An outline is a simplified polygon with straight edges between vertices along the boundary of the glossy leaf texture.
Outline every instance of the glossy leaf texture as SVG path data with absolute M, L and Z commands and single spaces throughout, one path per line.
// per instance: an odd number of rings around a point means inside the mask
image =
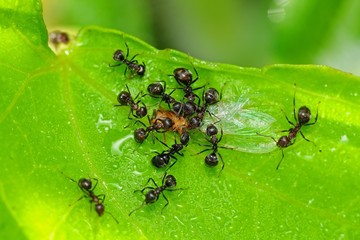
M 133 37 L 118 31 L 91 26 L 82 29 L 69 45 L 54 54 L 48 47 L 46 41 L 47 33 L 41 19 L 41 7 L 30 1 L 26 4 L 13 3 L 10 10 L 2 10 L 2 21 L 1 81 L 2 91 L 0 109 L 1 148 L 0 175 L 1 216 L 2 236 L 29 239 L 75 239 L 158 239 L 162 238 L 197 239 L 291 239 L 296 238 L 355 239 L 360 237 L 359 170 L 359 104 L 359 78 L 325 66 L 274 65 L 260 69 L 205 62 L 171 49 L 158 50 Z M 222 100 L 210 110 L 222 120 L 216 125 L 224 131 L 220 145 L 231 149 L 219 149 L 226 166 L 219 177 L 220 166 L 210 168 L 205 166 L 204 159 L 209 152 L 199 153 L 207 142 L 202 131 L 192 131 L 190 143 L 169 173 L 175 176 L 180 191 L 164 192 L 170 204 L 160 213 L 166 202 L 162 195 L 155 204 L 141 208 L 129 217 L 128 213 L 141 205 L 144 197 L 133 190 L 142 189 L 150 176 L 160 185 L 164 170 L 153 168 L 149 160 L 157 153 L 167 149 L 156 140 L 154 145 L 150 136 L 141 146 L 133 140 L 133 130 L 142 125 L 128 119 L 129 107 L 114 107 L 118 93 L 128 86 L 135 97 L 141 90 L 145 94 L 149 83 L 161 80 L 166 81 L 168 90 L 179 87 L 171 74 L 176 67 L 187 67 L 194 73 L 194 65 L 200 78 L 193 87 L 213 87 L 222 91 Z M 318 107 L 318 120 L 315 125 L 303 127 L 302 132 L 312 143 L 306 141 L 299 135 L 295 144 L 284 150 L 285 157 L 279 169 L 275 169 L 282 155 L 271 138 L 260 136 L 256 133 L 279 137 L 292 126 L 285 119 L 284 113 L 293 121 L 293 97 L 296 89 L 296 108 L 305 105 L 312 110 L 313 121 Z M 78 200 L 83 194 L 71 178 L 77 181 L 81 177 L 97 178 L 99 182 L 94 192 L 106 195 L 106 213 L 100 219 L 87 199 Z M 129 47 L 131 56 L 139 54 L 135 59 L 146 64 L 146 72 L 143 77 L 124 75 L 125 66 L 113 67 L 112 55 L 116 49 L 126 50 L 125 41 Z M 145 95 L 142 99 L 149 108 L 149 113 L 158 106 L 159 100 Z M 173 144 L 174 134 L 168 133 L 165 140 L 168 145 Z M 182 90 L 175 90 L 174 96 L 180 98 Z M 206 123 L 217 121 L 207 115 Z M 155 134 L 159 139 L 164 140 L 163 134 Z M 108 212 L 118 220 L 117 225 Z

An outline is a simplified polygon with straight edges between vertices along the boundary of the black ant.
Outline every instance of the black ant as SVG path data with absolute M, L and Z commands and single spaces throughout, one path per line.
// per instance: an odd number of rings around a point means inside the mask
M 221 99 L 221 93 L 219 99 L 219 92 L 214 88 L 209 88 L 203 95 L 203 102 L 204 102 L 203 106 L 197 108 L 196 113 L 196 115 L 190 118 L 189 121 L 189 128 L 192 129 L 198 128 L 201 126 L 205 113 L 206 112 L 207 112 L 211 115 L 213 114 L 208 111 L 208 106 L 215 104 Z
M 54 31 L 49 33 L 49 40 L 53 45 L 54 43 L 55 48 L 57 48 L 59 44 L 68 44 L 70 40 L 70 39 L 69 35 L 65 32 L 58 31 Z
M 170 104 L 173 104 L 177 102 L 176 99 L 171 96 L 171 95 L 175 90 L 175 89 L 168 94 L 165 93 L 166 89 L 166 82 L 162 81 L 160 81 L 164 83 L 164 87 L 160 82 L 151 83 L 147 88 L 149 95 L 155 98 L 161 98 L 161 101 L 163 101 L 168 104 L 168 105 L 170 109 Z
M 157 155 L 153 157 L 151 161 L 154 166 L 158 168 L 162 168 L 168 165 L 172 157 L 175 161 L 168 167 L 167 171 L 176 163 L 177 159 L 174 155 L 177 153 L 181 156 L 183 156 L 183 155 L 180 151 L 183 149 L 184 145 L 188 145 L 189 138 L 185 137 L 186 133 L 183 133 L 184 136 L 182 138 L 181 143 L 176 143 L 176 139 L 174 144 L 170 147 L 165 143 L 157 139 L 160 142 L 168 148 L 168 150 L 164 150 L 163 152 L 159 153 L 157 153 Z
M 144 103 L 139 100 L 136 102 L 135 103 L 135 99 L 137 99 L 140 93 L 140 91 L 134 99 L 132 97 L 129 89 L 127 85 L 126 84 L 127 91 L 124 91 L 120 92 L 117 98 L 117 99 L 120 104 L 121 105 L 114 105 L 117 106 L 123 106 L 127 105 L 130 106 L 130 111 L 128 117 L 130 120 L 130 114 L 131 114 L 136 118 L 141 118 L 147 115 L 147 109 Z M 144 106 L 140 106 L 139 104 L 140 103 Z M 134 113 L 135 110 L 135 115 Z
M 259 135 L 269 137 L 276 143 L 276 146 L 280 148 L 282 152 L 282 157 L 279 162 L 276 168 L 278 170 L 279 167 L 284 157 L 284 153 L 283 149 L 288 147 L 294 144 L 295 143 L 297 134 L 300 133 L 304 140 L 305 140 L 312 143 L 316 146 L 317 145 L 305 137 L 301 130 L 302 127 L 316 124 L 318 117 L 318 108 L 317 111 L 316 116 L 314 122 L 310 123 L 309 122 L 311 118 L 311 112 L 309 108 L 305 106 L 301 106 L 298 110 L 297 116 L 296 114 L 295 95 L 295 91 L 294 89 L 293 106 L 293 112 L 295 123 L 295 124 L 291 121 L 289 119 L 285 113 L 284 114 L 286 119 L 293 127 L 288 130 L 284 130 L 280 132 L 288 132 L 288 135 L 281 136 L 278 140 L 271 136 L 264 135 L 257 133 Z M 294 88 L 296 89 L 296 84 L 294 84 Z
M 221 162 L 222 160 L 222 167 L 219 173 L 220 176 L 220 174 L 224 168 L 225 164 L 221 155 L 218 151 L 218 148 L 224 148 L 228 149 L 227 147 L 219 146 L 218 147 L 218 143 L 222 140 L 223 135 L 223 131 L 221 128 L 221 133 L 220 138 L 217 138 L 218 129 L 217 128 L 214 124 L 209 124 L 206 129 L 206 134 L 209 138 L 205 139 L 212 145 L 201 145 L 204 146 L 212 147 L 207 149 L 206 149 L 198 153 L 197 154 L 197 155 L 202 153 L 206 151 L 212 151 L 210 154 L 205 157 L 205 163 L 209 166 L 217 166 L 219 161 L 218 162 L 218 157 L 219 155 Z
M 124 64 L 127 66 L 125 70 L 124 75 L 126 75 L 127 69 L 131 69 L 129 70 L 133 73 L 131 76 L 132 78 L 134 74 L 140 75 L 138 76 L 143 76 L 145 72 L 146 67 L 144 62 L 141 63 L 143 64 L 138 64 L 138 61 L 134 58 L 140 54 L 136 54 L 129 60 L 128 61 L 129 52 L 129 48 L 126 42 L 125 43 L 127 49 L 126 56 L 123 51 L 118 49 L 114 52 L 113 57 L 114 60 L 120 62 L 119 64 L 112 65 L 108 65 L 111 67 L 115 67 Z
M 193 89 L 191 86 L 194 83 L 199 79 L 198 74 L 198 73 L 195 67 L 193 67 L 194 70 L 196 74 L 196 78 L 194 80 L 192 74 L 189 69 L 183 68 L 177 68 L 173 71 L 173 75 L 169 75 L 169 76 L 173 76 L 178 83 L 179 85 L 183 86 L 182 88 L 185 94 L 184 97 L 185 98 L 190 102 L 194 102 L 197 98 L 200 102 L 200 98 L 192 91 L 197 90 L 203 88 L 204 86 Z
M 161 211 L 161 215 L 166 206 L 169 204 L 169 201 L 163 192 L 166 190 L 167 191 L 172 191 L 183 190 L 183 188 L 173 188 L 176 187 L 176 178 L 172 175 L 167 175 L 167 172 L 165 172 L 164 176 L 162 179 L 162 185 L 160 186 L 157 185 L 153 178 L 149 178 L 146 184 L 144 185 L 147 185 L 150 181 L 156 186 L 154 187 L 148 186 L 143 188 L 142 190 L 137 190 L 133 192 L 141 192 L 145 197 L 145 199 L 141 206 L 135 209 L 129 213 L 129 216 L 134 212 L 140 209 L 145 205 L 151 204 L 155 202 L 159 199 L 160 193 L 166 201 L 166 203 L 163 207 Z M 147 189 L 151 189 L 145 194 L 144 191 Z
M 170 118 L 158 119 L 154 119 L 153 122 L 151 121 L 149 117 L 148 118 L 150 124 L 151 125 L 147 126 L 142 122 L 140 121 L 136 121 L 142 124 L 145 128 L 139 128 L 134 131 L 134 137 L 136 142 L 141 143 L 147 138 L 149 133 L 154 131 L 159 132 L 165 132 L 170 130 L 174 124 L 172 120 Z
M 97 213 L 100 218 L 104 213 L 105 211 L 104 200 L 105 202 L 105 194 L 95 195 L 94 191 L 98 183 L 98 180 L 94 178 L 81 178 L 77 181 L 71 178 L 67 177 L 67 178 L 76 183 L 84 194 L 84 195 L 77 200 L 78 201 L 79 201 L 85 197 L 90 199 L 90 204 L 94 203 L 95 205 L 95 210 Z M 115 222 L 119 224 L 118 220 L 109 212 L 105 212 L 107 213 L 112 216 L 112 217 L 115 221 Z M 92 186 L 92 179 L 96 182 L 94 186 Z

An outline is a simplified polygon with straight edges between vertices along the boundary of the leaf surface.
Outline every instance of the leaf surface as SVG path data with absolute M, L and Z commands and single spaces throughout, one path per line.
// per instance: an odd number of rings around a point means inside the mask
M 55 55 L 47 46 L 47 33 L 41 18 L 41 8 L 37 1 L 29 1 L 25 4 L 14 3 L 8 8 L 1 8 L 2 29 L 1 76 L 2 96 L 0 122 L 2 151 L 0 164 L 1 200 L 3 235 L 17 234 L 18 238 L 139 239 L 177 238 L 182 239 L 238 239 L 341 238 L 356 239 L 360 236 L 359 172 L 359 78 L 325 66 L 274 65 L 260 69 L 205 62 L 171 49 L 158 50 L 137 39 L 122 32 L 96 27 L 85 27 L 69 44 Z M 141 146 L 132 139 L 133 130 L 139 125 L 128 119 L 129 107 L 114 107 L 118 93 L 128 85 L 134 97 L 139 91 L 145 92 L 149 83 L 161 80 L 166 81 L 168 90 L 179 86 L 170 75 L 176 67 L 186 67 L 192 70 L 192 65 L 196 67 L 200 79 L 193 85 L 222 89 L 222 100 L 211 109 L 221 120 L 218 125 L 224 132 L 220 145 L 234 149 L 219 149 L 225 163 L 224 171 L 218 176 L 221 165 L 214 168 L 205 167 L 204 158 L 209 152 L 197 154 L 206 148 L 198 145 L 207 143 L 202 131 L 191 132 L 191 142 L 171 171 L 181 191 L 165 192 L 169 205 L 160 213 L 166 202 L 160 195 L 158 202 L 142 208 L 129 217 L 129 212 L 142 204 L 144 197 L 132 191 L 142 188 L 150 176 L 159 184 L 164 171 L 151 166 L 150 159 L 158 152 L 165 150 L 164 146 L 157 142 L 153 144 L 150 137 Z M 295 144 L 284 150 L 285 156 L 279 170 L 275 168 L 282 155 L 271 138 L 259 136 L 260 133 L 278 138 L 290 127 L 282 111 L 293 121 L 294 82 L 296 85 L 296 108 L 305 105 L 311 109 L 314 118 L 318 106 L 319 119 L 315 125 L 303 127 L 302 133 L 317 146 L 299 136 Z M 117 217 L 118 225 L 107 212 L 100 219 L 87 200 L 75 201 L 83 195 L 77 185 L 66 177 L 77 180 L 83 176 L 100 180 L 94 193 L 106 195 L 106 211 Z M 145 77 L 124 77 L 125 66 L 110 67 L 115 49 L 126 49 L 125 42 L 129 45 L 130 55 L 139 54 L 136 59 L 146 64 Z M 151 110 L 157 107 L 159 100 L 147 96 L 142 99 Z M 166 143 L 172 145 L 173 134 L 166 134 Z M 205 123 L 214 121 L 212 117 L 206 116 Z M 176 90 L 174 96 L 179 98 L 182 90 Z

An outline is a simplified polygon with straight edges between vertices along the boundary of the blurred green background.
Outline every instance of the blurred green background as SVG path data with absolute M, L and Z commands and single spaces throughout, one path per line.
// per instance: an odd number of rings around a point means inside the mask
M 138 0 L 134 1 L 124 0 L 43 0 L 45 23 L 49 29 L 63 29 L 67 27 L 79 28 L 88 25 L 94 25 L 121 30 L 137 37 L 160 49 L 169 48 L 177 49 L 202 60 L 234 64 L 246 67 L 262 67 L 269 64 L 283 63 L 290 64 L 324 64 L 348 72 L 360 75 L 360 1 L 356 0 L 226 0 L 219 1 L 189 0 Z

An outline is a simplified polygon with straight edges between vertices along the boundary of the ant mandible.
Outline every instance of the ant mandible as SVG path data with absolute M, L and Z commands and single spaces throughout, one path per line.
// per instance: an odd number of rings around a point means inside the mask
M 274 137 L 270 136 L 264 135 L 257 133 L 259 135 L 269 137 L 275 142 L 277 147 L 282 150 L 282 156 L 276 168 L 278 170 L 281 163 L 284 157 L 284 153 L 283 149 L 288 147 L 294 144 L 295 143 L 297 134 L 300 133 L 304 140 L 305 140 L 312 143 L 316 146 L 316 144 L 305 137 L 301 130 L 302 127 L 316 124 L 316 123 L 318 119 L 318 107 L 316 114 L 314 122 L 310 123 L 309 122 L 311 118 L 311 113 L 310 109 L 306 106 L 302 106 L 298 109 L 298 113 L 296 115 L 296 103 L 295 99 L 296 89 L 296 84 L 294 84 L 293 110 L 293 114 L 295 122 L 295 123 L 289 120 L 289 119 L 283 110 L 282 110 L 288 123 L 292 125 L 293 127 L 287 130 L 280 131 L 282 132 L 286 132 L 289 134 L 281 136 L 277 141 Z
M 117 99 L 120 104 L 121 105 L 114 105 L 117 106 L 123 106 L 127 105 L 130 106 L 130 111 L 128 115 L 128 118 L 131 119 L 130 116 L 131 113 L 135 118 L 141 118 L 147 115 L 147 109 L 144 103 L 139 100 L 136 103 L 135 100 L 139 97 L 140 91 L 134 99 L 132 97 L 129 89 L 127 85 L 126 84 L 127 91 L 124 91 L 120 92 L 117 98 Z M 144 106 L 140 106 L 139 104 L 140 103 Z M 135 110 L 135 115 L 134 113 Z
M 153 178 L 149 178 L 145 185 L 147 185 L 150 181 L 156 186 L 154 187 L 148 186 L 143 188 L 142 190 L 136 190 L 133 192 L 141 192 L 145 197 L 145 199 L 141 206 L 135 209 L 129 213 L 129 216 L 134 212 L 140 209 L 145 205 L 151 204 L 155 202 L 159 199 L 160 193 L 166 201 L 166 203 L 163 207 L 161 211 L 161 215 L 166 206 L 169 204 L 169 201 L 163 192 L 166 190 L 167 191 L 172 191 L 183 190 L 183 188 L 174 188 L 176 185 L 176 178 L 172 175 L 168 175 L 166 171 L 162 179 L 162 185 L 160 186 L 157 185 Z M 148 189 L 151 189 L 145 194 L 144 195 L 144 191 Z
M 119 64 L 111 65 L 108 66 L 113 67 L 119 66 L 123 64 L 127 65 L 126 66 L 124 73 L 125 76 L 128 68 L 133 74 L 129 77 L 131 78 L 136 74 L 140 76 L 143 76 L 145 72 L 146 67 L 144 62 L 141 63 L 143 64 L 138 64 L 138 61 L 134 58 L 140 54 L 136 54 L 129 60 L 128 61 L 129 52 L 129 48 L 127 43 L 125 41 L 125 44 L 127 49 L 126 56 L 123 51 L 118 49 L 114 52 L 113 57 L 114 60 L 120 62 Z
M 90 199 L 90 204 L 94 203 L 95 205 L 95 210 L 100 218 L 104 214 L 105 210 L 104 202 L 105 200 L 105 194 L 95 195 L 94 191 L 98 183 L 98 180 L 94 178 L 81 178 L 77 181 L 69 177 L 66 177 L 78 185 L 80 189 L 84 194 L 84 195 L 80 197 L 77 201 L 79 201 L 85 197 Z M 109 212 L 105 212 L 112 216 L 112 217 L 118 225 L 119 224 L 118 220 Z M 92 179 L 96 182 L 94 186 L 92 186 Z

